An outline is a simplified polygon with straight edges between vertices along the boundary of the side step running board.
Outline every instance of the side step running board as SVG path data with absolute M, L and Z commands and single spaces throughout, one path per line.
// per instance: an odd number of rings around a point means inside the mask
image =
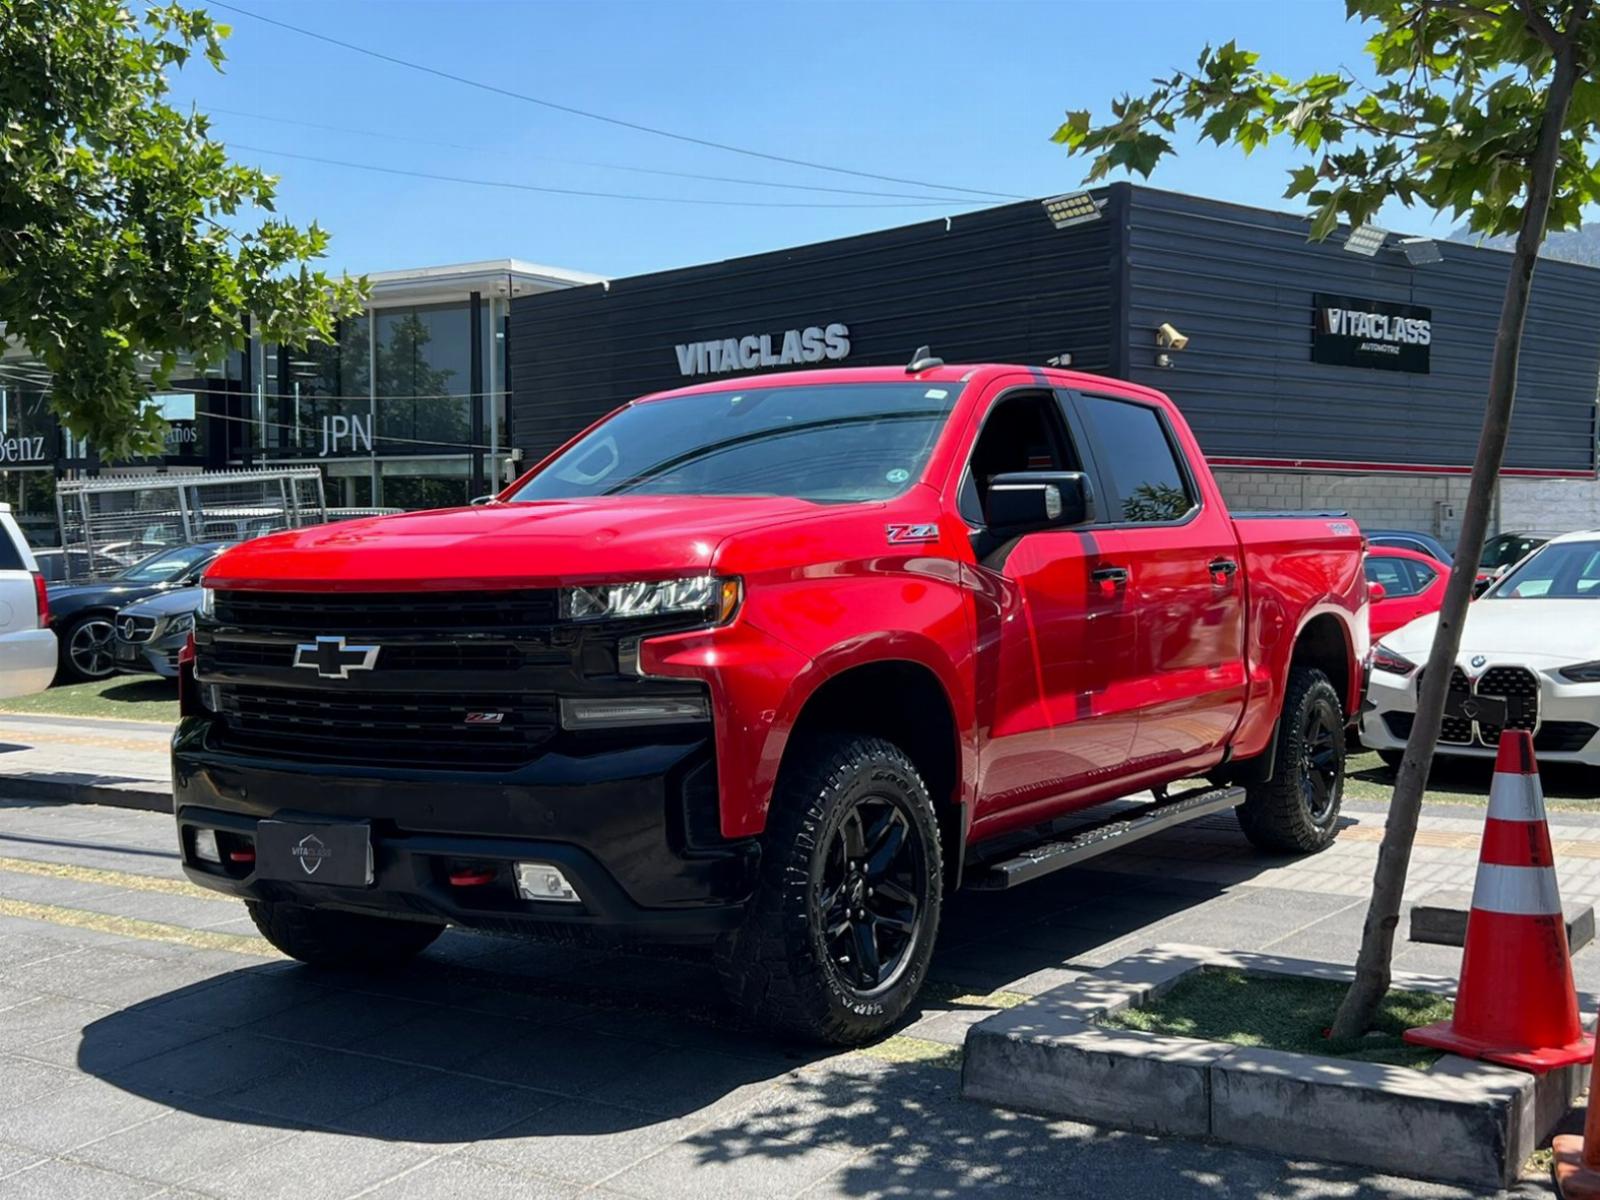
M 1104 820 L 1081 826 L 1065 837 L 1035 845 L 1012 857 L 976 867 L 963 886 L 973 890 L 1004 890 L 1111 851 L 1184 822 L 1239 806 L 1247 798 L 1244 787 L 1231 786 L 1218 788 L 1203 787 L 1130 810 L 1126 809 Z

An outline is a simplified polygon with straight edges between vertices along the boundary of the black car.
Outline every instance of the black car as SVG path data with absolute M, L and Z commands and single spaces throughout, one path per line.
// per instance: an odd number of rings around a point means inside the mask
M 1405 549 L 1426 555 L 1447 566 L 1453 563 L 1453 553 L 1435 536 L 1426 532 L 1403 530 L 1364 530 L 1369 546 Z
M 126 568 L 109 579 L 85 584 L 51 585 L 48 590 L 51 625 L 57 636 L 59 648 L 59 679 L 76 681 L 107 678 L 115 671 L 113 619 L 120 608 L 170 589 L 195 585 L 206 566 L 231 542 L 208 542 L 176 546 L 156 553 Z

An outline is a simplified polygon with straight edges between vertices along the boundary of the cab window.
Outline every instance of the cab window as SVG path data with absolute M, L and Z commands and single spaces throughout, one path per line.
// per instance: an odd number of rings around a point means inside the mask
M 1053 393 L 1046 391 L 1027 391 L 1005 394 L 987 415 L 971 454 L 958 501 L 959 512 L 970 524 L 983 525 L 989 488 L 995 476 L 1026 471 L 1082 471 L 1081 462 L 1063 422 L 1060 407 Z
M 1091 429 L 1106 485 L 1110 491 L 1101 508 L 1102 519 L 1112 522 L 1173 522 L 1183 519 L 1195 506 L 1195 498 L 1159 411 L 1147 405 L 1106 397 L 1087 395 L 1081 397 L 1081 409 Z

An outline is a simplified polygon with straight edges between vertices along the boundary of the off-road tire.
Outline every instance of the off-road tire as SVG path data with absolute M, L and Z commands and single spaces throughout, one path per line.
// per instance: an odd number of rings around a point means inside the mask
M 1322 670 L 1300 667 L 1291 670 L 1282 713 L 1274 770 L 1269 780 L 1249 786 L 1247 800 L 1234 811 L 1246 836 L 1258 848 L 1272 852 L 1302 854 L 1320 851 L 1333 841 L 1337 828 L 1345 774 L 1345 720 L 1338 694 Z M 1326 787 L 1326 804 L 1317 803 L 1325 797 L 1313 779 L 1312 756 L 1322 763 L 1330 753 L 1334 777 Z
M 941 912 L 943 875 L 938 819 L 928 789 L 907 754 L 882 738 L 823 733 L 791 747 L 776 788 L 765 835 L 760 875 L 741 928 L 718 943 L 715 959 L 729 1000 L 751 1022 L 807 1041 L 839 1045 L 860 1044 L 884 1033 L 903 1015 L 925 982 Z M 820 918 L 823 882 L 835 840 L 858 801 L 890 802 L 906 817 L 905 839 L 916 838 L 920 844 L 907 852 L 921 855 L 920 918 L 895 972 L 880 988 L 863 991 L 851 985 L 828 951 Z
M 277 949 L 297 960 L 318 967 L 367 971 L 384 970 L 402 965 L 421 953 L 443 932 L 444 925 L 366 915 L 279 902 L 247 901 L 247 909 L 258 930 Z

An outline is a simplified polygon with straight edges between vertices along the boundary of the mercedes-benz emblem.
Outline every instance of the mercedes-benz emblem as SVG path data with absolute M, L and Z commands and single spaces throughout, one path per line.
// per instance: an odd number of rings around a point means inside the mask
M 309 834 L 304 837 L 292 848 L 291 853 L 298 861 L 304 872 L 309 876 L 315 874 L 322 864 L 323 860 L 331 857 L 332 852 L 322 840 L 314 834 Z
M 123 637 L 127 640 L 132 640 L 137 627 L 136 622 L 130 618 L 122 622 L 122 631 Z

